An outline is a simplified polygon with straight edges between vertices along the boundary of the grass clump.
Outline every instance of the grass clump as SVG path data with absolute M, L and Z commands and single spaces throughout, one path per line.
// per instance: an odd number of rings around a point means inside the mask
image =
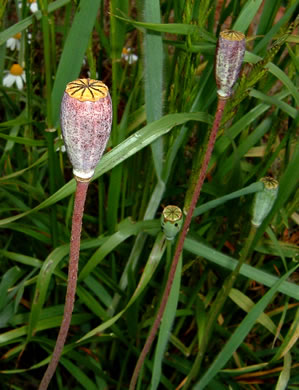
M 161 231 L 160 218 L 164 206 L 175 205 L 188 212 L 197 175 L 202 166 L 217 105 L 217 89 L 214 73 L 215 48 L 220 31 L 231 28 L 246 35 L 246 50 L 240 78 L 225 106 L 200 197 L 195 206 L 166 304 L 165 311 L 156 341 L 145 358 L 137 382 L 140 389 L 218 388 L 251 389 L 295 389 L 298 384 L 298 352 L 296 344 L 298 324 L 298 214 L 298 65 L 296 44 L 298 40 L 298 1 L 216 1 L 204 0 L 131 2 L 114 0 L 110 2 L 57 0 L 32 2 L 7 0 L 0 4 L 0 113 L 2 118 L 0 135 L 1 257 L 0 304 L 1 389 L 37 389 L 51 357 L 62 318 L 66 287 L 72 212 L 76 185 L 70 163 L 64 152 L 59 117 L 62 96 L 67 83 L 78 78 L 102 80 L 110 89 L 113 106 L 112 132 L 107 148 L 92 178 L 84 211 L 76 299 L 69 333 L 56 372 L 49 389 L 128 389 L 137 362 L 157 314 L 179 237 L 168 242 Z M 279 190 L 271 210 L 252 234 L 251 222 L 254 194 L 263 191 L 262 178 L 267 176 L 279 181 Z M 219 304 L 222 286 L 229 284 L 227 298 Z M 233 288 L 228 281 L 234 276 Z

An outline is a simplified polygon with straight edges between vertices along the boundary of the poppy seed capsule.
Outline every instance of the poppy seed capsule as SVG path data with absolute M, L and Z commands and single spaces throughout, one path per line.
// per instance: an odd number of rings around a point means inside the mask
M 80 181 L 89 181 L 93 175 L 96 167 L 104 151 L 110 135 L 112 120 L 112 105 L 108 87 L 101 81 L 90 79 L 78 79 L 67 84 L 62 100 L 60 117 L 61 123 L 62 133 L 68 155 L 73 167 L 73 172 L 76 178 Z
M 216 81 L 218 89 L 217 92 L 220 97 L 225 99 L 231 96 L 233 87 L 238 78 L 245 53 L 245 35 L 241 32 L 229 30 L 225 30 L 220 33 L 217 45 L 216 54 L 216 62 L 215 71 Z
M 260 180 L 264 185 L 264 187 L 262 191 L 256 193 L 255 196 L 253 205 L 252 218 L 251 222 L 255 227 L 259 227 L 267 216 L 271 210 L 276 199 L 278 192 L 279 185 L 277 181 L 271 177 L 265 177 Z
M 168 205 L 163 209 L 161 217 L 161 227 L 166 239 L 169 240 L 173 240 L 177 234 L 181 229 L 183 222 L 183 214 L 180 208 L 176 206 L 172 205 Z

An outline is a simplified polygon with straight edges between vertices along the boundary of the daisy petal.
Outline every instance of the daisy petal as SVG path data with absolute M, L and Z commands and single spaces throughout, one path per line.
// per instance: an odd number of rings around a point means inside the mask
M 14 84 L 15 80 L 15 76 L 11 75 L 12 74 L 7 74 L 3 79 L 3 85 L 9 88 L 10 87 Z
M 36 2 L 35 2 L 31 4 L 30 6 L 30 10 L 33 14 L 34 13 L 38 11 L 38 6 Z
M 23 81 L 22 76 L 17 76 L 16 79 L 16 84 L 18 89 L 21 90 L 23 89 Z

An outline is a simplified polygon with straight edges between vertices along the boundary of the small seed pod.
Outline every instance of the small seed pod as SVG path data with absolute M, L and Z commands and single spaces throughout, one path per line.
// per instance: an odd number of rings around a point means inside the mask
M 89 181 L 93 175 L 95 168 L 99 161 L 104 151 L 110 135 L 112 120 L 112 105 L 108 87 L 101 81 L 90 79 L 78 79 L 67 84 L 62 100 L 61 107 L 61 123 L 62 133 L 68 155 L 73 167 L 73 172 L 77 180 L 82 181 Z
M 183 219 L 183 215 L 181 210 L 179 207 L 171 205 L 167 205 L 163 210 L 161 217 L 161 226 L 162 230 L 164 233 L 167 240 L 173 240 L 182 227 Z
M 255 196 L 253 206 L 253 216 L 251 222 L 254 226 L 259 227 L 262 223 L 271 210 L 272 208 L 278 193 L 278 182 L 274 179 L 270 177 L 265 177 L 260 180 L 264 185 L 264 189 L 261 191 L 256 193 Z
M 225 99 L 230 97 L 232 93 L 232 89 L 239 76 L 240 71 L 245 52 L 245 35 L 241 32 L 230 30 L 225 30 L 220 33 L 217 45 L 216 54 L 215 76 L 218 89 L 217 92 L 220 97 Z

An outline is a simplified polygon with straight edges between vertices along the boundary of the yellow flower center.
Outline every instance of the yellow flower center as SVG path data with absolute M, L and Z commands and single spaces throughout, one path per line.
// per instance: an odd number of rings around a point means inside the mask
M 108 87 L 101 81 L 87 78 L 89 79 L 78 79 L 67 84 L 65 92 L 70 96 L 82 102 L 85 101 L 96 101 L 107 96 L 108 92 Z
M 29 3 L 36 3 L 36 0 L 29 0 Z
M 122 50 L 122 54 L 125 55 L 129 54 L 129 53 L 128 49 L 124 47 Z
M 12 37 L 19 40 L 20 40 L 21 36 L 21 33 L 20 32 L 16 34 Z
M 19 76 L 22 75 L 23 71 L 23 68 L 18 64 L 13 64 L 11 68 L 10 69 L 10 73 L 15 76 Z

